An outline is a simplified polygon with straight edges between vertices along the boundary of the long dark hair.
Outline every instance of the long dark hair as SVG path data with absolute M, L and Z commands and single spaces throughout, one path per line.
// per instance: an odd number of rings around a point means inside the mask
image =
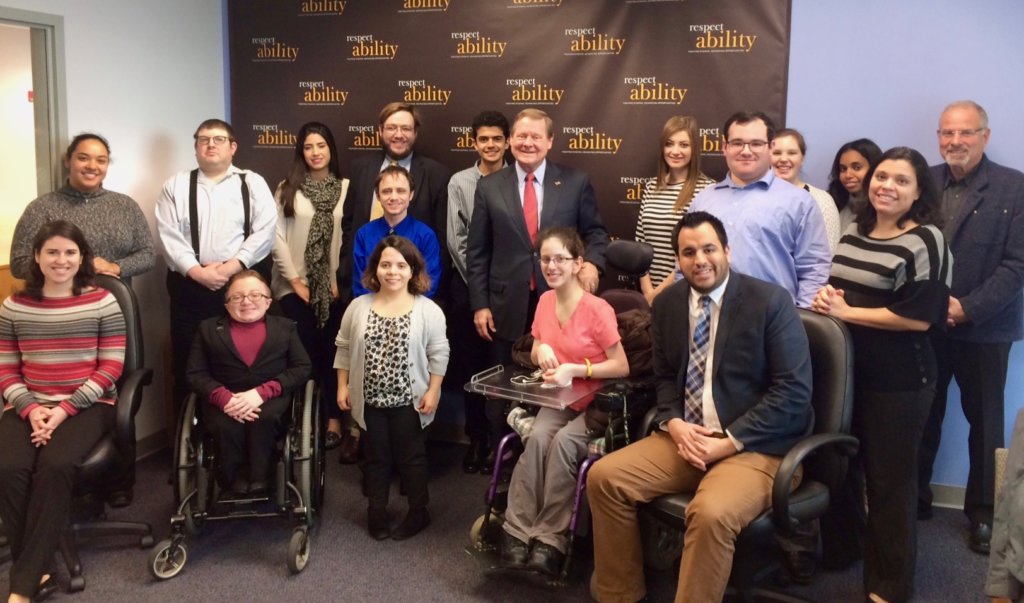
M 304 181 L 308 170 L 304 155 L 304 147 L 306 140 L 310 134 L 317 134 L 323 137 L 327 144 L 330 152 L 330 158 L 328 164 L 328 172 L 340 180 L 337 148 L 332 132 L 327 126 L 319 122 L 309 122 L 301 126 L 297 136 L 292 166 L 286 179 L 280 183 L 279 188 L 280 193 L 279 202 L 286 218 L 291 218 L 295 216 L 294 203 L 294 197 Z
M 907 212 L 898 219 L 897 226 L 901 228 L 909 219 L 921 225 L 933 225 L 941 229 L 944 223 L 940 205 L 941 201 L 938 189 L 931 175 L 927 160 L 917 150 L 907 147 L 895 147 L 888 150 L 873 162 L 865 178 L 864 187 L 868 188 L 879 164 L 887 160 L 902 160 L 910 164 L 914 171 L 920 195 Z M 867 236 L 877 224 L 877 213 L 869 201 L 857 210 L 858 233 Z
M 840 158 L 846 152 L 852 150 L 863 156 L 867 161 L 869 168 L 875 165 L 882 152 L 878 145 L 868 138 L 861 138 L 843 144 L 836 153 L 834 159 L 829 176 L 828 192 L 834 200 L 838 210 L 842 211 L 848 204 L 850 199 L 849 191 L 843 186 L 839 176 Z M 867 186 L 866 178 L 862 186 Z
M 76 296 L 81 294 L 84 289 L 92 285 L 96 273 L 93 263 L 93 253 L 82 231 L 72 223 L 62 220 L 56 220 L 44 224 L 37 232 L 32 243 L 33 259 L 29 264 L 28 276 L 25 280 L 24 294 L 36 300 L 42 299 L 45 278 L 34 256 L 40 252 L 47 241 L 55 237 L 62 237 L 72 241 L 78 246 L 81 259 L 81 264 L 73 279 L 72 293 Z

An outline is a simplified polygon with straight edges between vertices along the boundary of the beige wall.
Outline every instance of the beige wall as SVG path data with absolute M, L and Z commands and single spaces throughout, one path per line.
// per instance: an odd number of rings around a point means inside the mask
M 34 145 L 33 116 L 33 105 L 28 99 L 28 94 L 32 89 L 30 34 L 27 28 L 0 24 L 0 55 L 3 59 L 0 69 L 0 120 L 0 140 L 5 141 L 0 166 L 0 197 L 3 201 L 0 205 L 0 265 L 9 263 L 10 244 L 14 226 L 25 204 L 36 196 L 36 162 L 34 152 L 21 150 L 32 149 Z
M 155 237 L 154 208 L 162 181 L 174 171 L 195 167 L 191 136 L 197 124 L 207 117 L 225 117 L 225 89 L 226 73 L 222 3 L 216 0 L 90 0 L 0 0 L 1 6 L 62 16 L 64 26 L 67 122 L 68 135 L 94 130 L 108 138 L 112 148 L 112 161 L 105 184 L 108 189 L 132 195 L 148 217 Z M 139 419 L 139 438 L 153 435 L 164 427 L 165 350 L 168 346 L 167 296 L 164 285 L 165 268 L 161 258 L 153 271 L 132 281 L 142 306 L 147 364 L 157 371 L 155 382 L 147 391 L 147 397 Z M 5 194 L 0 207 L 30 201 L 22 195 L 12 200 Z M 13 227 L 15 218 L 1 217 L 0 230 Z M 2 243 L 4 256 L 10 252 L 8 242 Z

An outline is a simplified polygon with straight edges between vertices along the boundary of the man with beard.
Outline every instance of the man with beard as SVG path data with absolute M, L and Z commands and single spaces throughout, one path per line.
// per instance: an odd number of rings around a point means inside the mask
M 364 154 L 352 161 L 350 168 L 350 182 L 344 203 L 342 222 L 342 243 L 337 280 L 343 304 L 347 305 L 351 298 L 352 283 L 363 276 L 352 274 L 353 246 L 356 232 L 367 222 L 382 217 L 383 211 L 376 199 L 375 188 L 379 173 L 389 165 L 399 165 L 411 174 L 414 196 L 408 210 L 409 215 L 429 226 L 439 241 L 446 241 L 447 219 L 447 186 L 451 173 L 449 169 L 433 159 L 413 152 L 421 121 L 418 110 L 412 105 L 400 102 L 386 104 L 379 114 L 378 132 L 382 147 L 380 151 Z M 434 299 L 443 307 L 447 298 L 447 281 L 451 273 L 451 261 L 446 249 L 441 247 L 442 276 Z

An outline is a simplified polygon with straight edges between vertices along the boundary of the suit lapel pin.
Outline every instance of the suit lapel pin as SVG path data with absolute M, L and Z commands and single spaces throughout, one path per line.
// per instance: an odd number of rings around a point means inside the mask
M 559 186 L 561 185 L 561 181 L 560 180 L 556 180 L 555 182 L 554 180 L 554 186 L 558 187 Z

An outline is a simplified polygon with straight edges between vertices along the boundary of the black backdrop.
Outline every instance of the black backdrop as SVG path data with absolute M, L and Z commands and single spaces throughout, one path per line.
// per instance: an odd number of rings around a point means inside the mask
M 423 118 L 416 149 L 458 171 L 475 161 L 468 126 L 474 114 L 485 109 L 501 110 L 511 119 L 521 109 L 532 105 L 548 112 L 555 121 L 555 141 L 549 159 L 581 169 L 591 174 L 604 220 L 613 236 L 632 237 L 643 180 L 655 175 L 660 129 L 669 115 L 695 115 L 700 123 L 704 171 L 716 179 L 724 175 L 720 128 L 726 117 L 737 109 L 759 109 L 784 124 L 791 5 L 789 0 L 228 0 L 231 119 L 240 140 L 235 163 L 263 174 L 272 187 L 286 175 L 299 126 L 306 121 L 319 120 L 330 126 L 338 143 L 342 173 L 355 154 L 380 147 L 375 129 L 378 110 L 389 101 L 404 100 L 419 105 Z

